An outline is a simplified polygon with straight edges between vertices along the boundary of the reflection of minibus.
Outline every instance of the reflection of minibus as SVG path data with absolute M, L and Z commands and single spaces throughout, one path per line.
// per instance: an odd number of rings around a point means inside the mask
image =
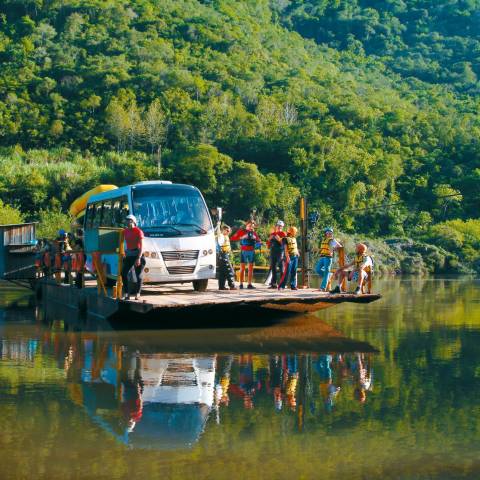
M 214 232 L 211 219 L 205 202 L 199 190 L 191 185 L 174 184 L 164 181 L 147 181 L 107 191 L 90 197 L 87 204 L 84 225 L 86 237 L 93 230 L 99 227 L 125 227 L 125 218 L 130 212 L 136 216 L 139 228 L 143 230 L 145 237 L 143 247 L 146 263 L 144 274 L 144 282 L 161 283 L 192 282 L 195 290 L 205 290 L 209 279 L 215 278 L 216 258 Z M 118 274 L 118 256 L 114 254 L 103 254 L 102 261 L 106 268 L 107 278 L 114 279 Z

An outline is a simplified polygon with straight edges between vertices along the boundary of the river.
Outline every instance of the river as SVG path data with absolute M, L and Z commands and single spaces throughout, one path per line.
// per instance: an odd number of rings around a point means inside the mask
M 35 305 L 28 291 L 1 284 L 0 292 L 0 479 L 126 478 L 265 479 L 427 479 L 480 478 L 480 282 L 469 278 L 423 279 L 409 278 L 380 281 L 376 286 L 384 298 L 370 305 L 344 304 L 316 313 L 249 328 L 154 330 L 149 331 L 97 329 L 77 321 L 71 312 L 49 314 Z

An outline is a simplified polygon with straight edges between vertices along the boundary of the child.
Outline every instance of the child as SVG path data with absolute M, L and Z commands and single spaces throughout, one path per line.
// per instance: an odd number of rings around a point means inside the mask
M 333 232 L 333 228 L 329 227 L 324 230 L 324 236 L 320 245 L 320 257 L 315 267 L 317 274 L 323 277 L 320 288 L 319 290 L 325 292 L 331 275 L 331 267 L 333 259 L 334 251 L 342 247 L 342 246 L 338 241 L 334 239 Z
M 248 263 L 248 289 L 256 289 L 252 284 L 254 262 L 254 258 L 256 245 L 262 243 L 258 235 L 254 230 L 255 224 L 251 219 L 245 222 L 245 228 L 240 228 L 229 240 L 236 241 L 240 240 L 241 252 L 240 279 L 240 284 L 239 289 L 244 289 L 243 284 L 245 276 L 245 267 Z
M 290 227 L 287 231 L 287 236 L 283 240 L 284 250 L 286 262 L 286 267 L 281 280 L 279 287 L 280 288 L 284 289 L 289 278 L 290 281 L 290 288 L 293 290 L 297 290 L 297 273 L 299 254 L 296 237 L 297 233 L 297 227 Z
M 270 264 L 271 280 L 269 288 L 276 289 L 277 287 L 277 270 L 279 270 L 279 277 L 283 278 L 283 252 L 284 248 L 283 241 L 287 234 L 283 231 L 284 223 L 282 220 L 278 220 L 267 241 L 267 246 L 270 250 Z
M 354 261 L 338 270 L 335 276 L 338 277 L 338 286 L 330 293 L 343 293 L 340 287 L 345 277 L 348 277 L 348 281 L 354 281 L 358 282 L 354 294 L 361 294 L 363 284 L 368 275 L 368 271 L 374 266 L 371 257 L 367 253 L 367 245 L 360 243 L 356 245 L 356 255 Z M 346 269 L 353 267 L 353 270 L 348 270 Z
M 218 276 L 219 290 L 227 290 L 224 283 L 228 283 L 230 290 L 235 290 L 236 288 L 234 282 L 234 270 L 230 260 L 231 248 L 229 236 L 231 232 L 231 228 L 227 225 L 223 225 L 220 232 L 217 237 L 218 255 Z

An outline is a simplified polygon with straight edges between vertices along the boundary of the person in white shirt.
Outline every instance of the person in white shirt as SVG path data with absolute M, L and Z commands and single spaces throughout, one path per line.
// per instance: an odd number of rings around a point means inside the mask
M 330 293 L 342 293 L 341 286 L 344 278 L 347 277 L 349 281 L 357 282 L 357 286 L 354 292 L 356 294 L 361 294 L 363 284 L 368 275 L 371 271 L 373 267 L 373 262 L 371 258 L 367 253 L 367 245 L 360 243 L 356 245 L 356 254 L 354 261 L 337 270 L 334 277 L 338 278 L 338 286 Z

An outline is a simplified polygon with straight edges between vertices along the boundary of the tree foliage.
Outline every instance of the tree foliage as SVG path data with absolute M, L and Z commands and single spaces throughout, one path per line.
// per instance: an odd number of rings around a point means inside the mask
M 281 214 L 293 219 L 299 194 L 307 195 L 311 206 L 322 212 L 322 219 L 351 233 L 359 232 L 373 236 L 414 235 L 438 223 L 478 217 L 480 169 L 480 125 L 478 107 L 480 34 L 477 2 L 411 0 L 374 2 L 370 0 L 210 1 L 97 0 L 41 1 L 8 0 L 0 3 L 0 146 L 0 199 L 17 205 L 31 218 L 42 209 L 63 208 L 86 188 L 103 181 L 121 184 L 160 177 L 196 183 L 204 190 L 209 202 L 221 202 L 234 218 L 244 217 L 252 207 L 259 209 L 266 219 Z

